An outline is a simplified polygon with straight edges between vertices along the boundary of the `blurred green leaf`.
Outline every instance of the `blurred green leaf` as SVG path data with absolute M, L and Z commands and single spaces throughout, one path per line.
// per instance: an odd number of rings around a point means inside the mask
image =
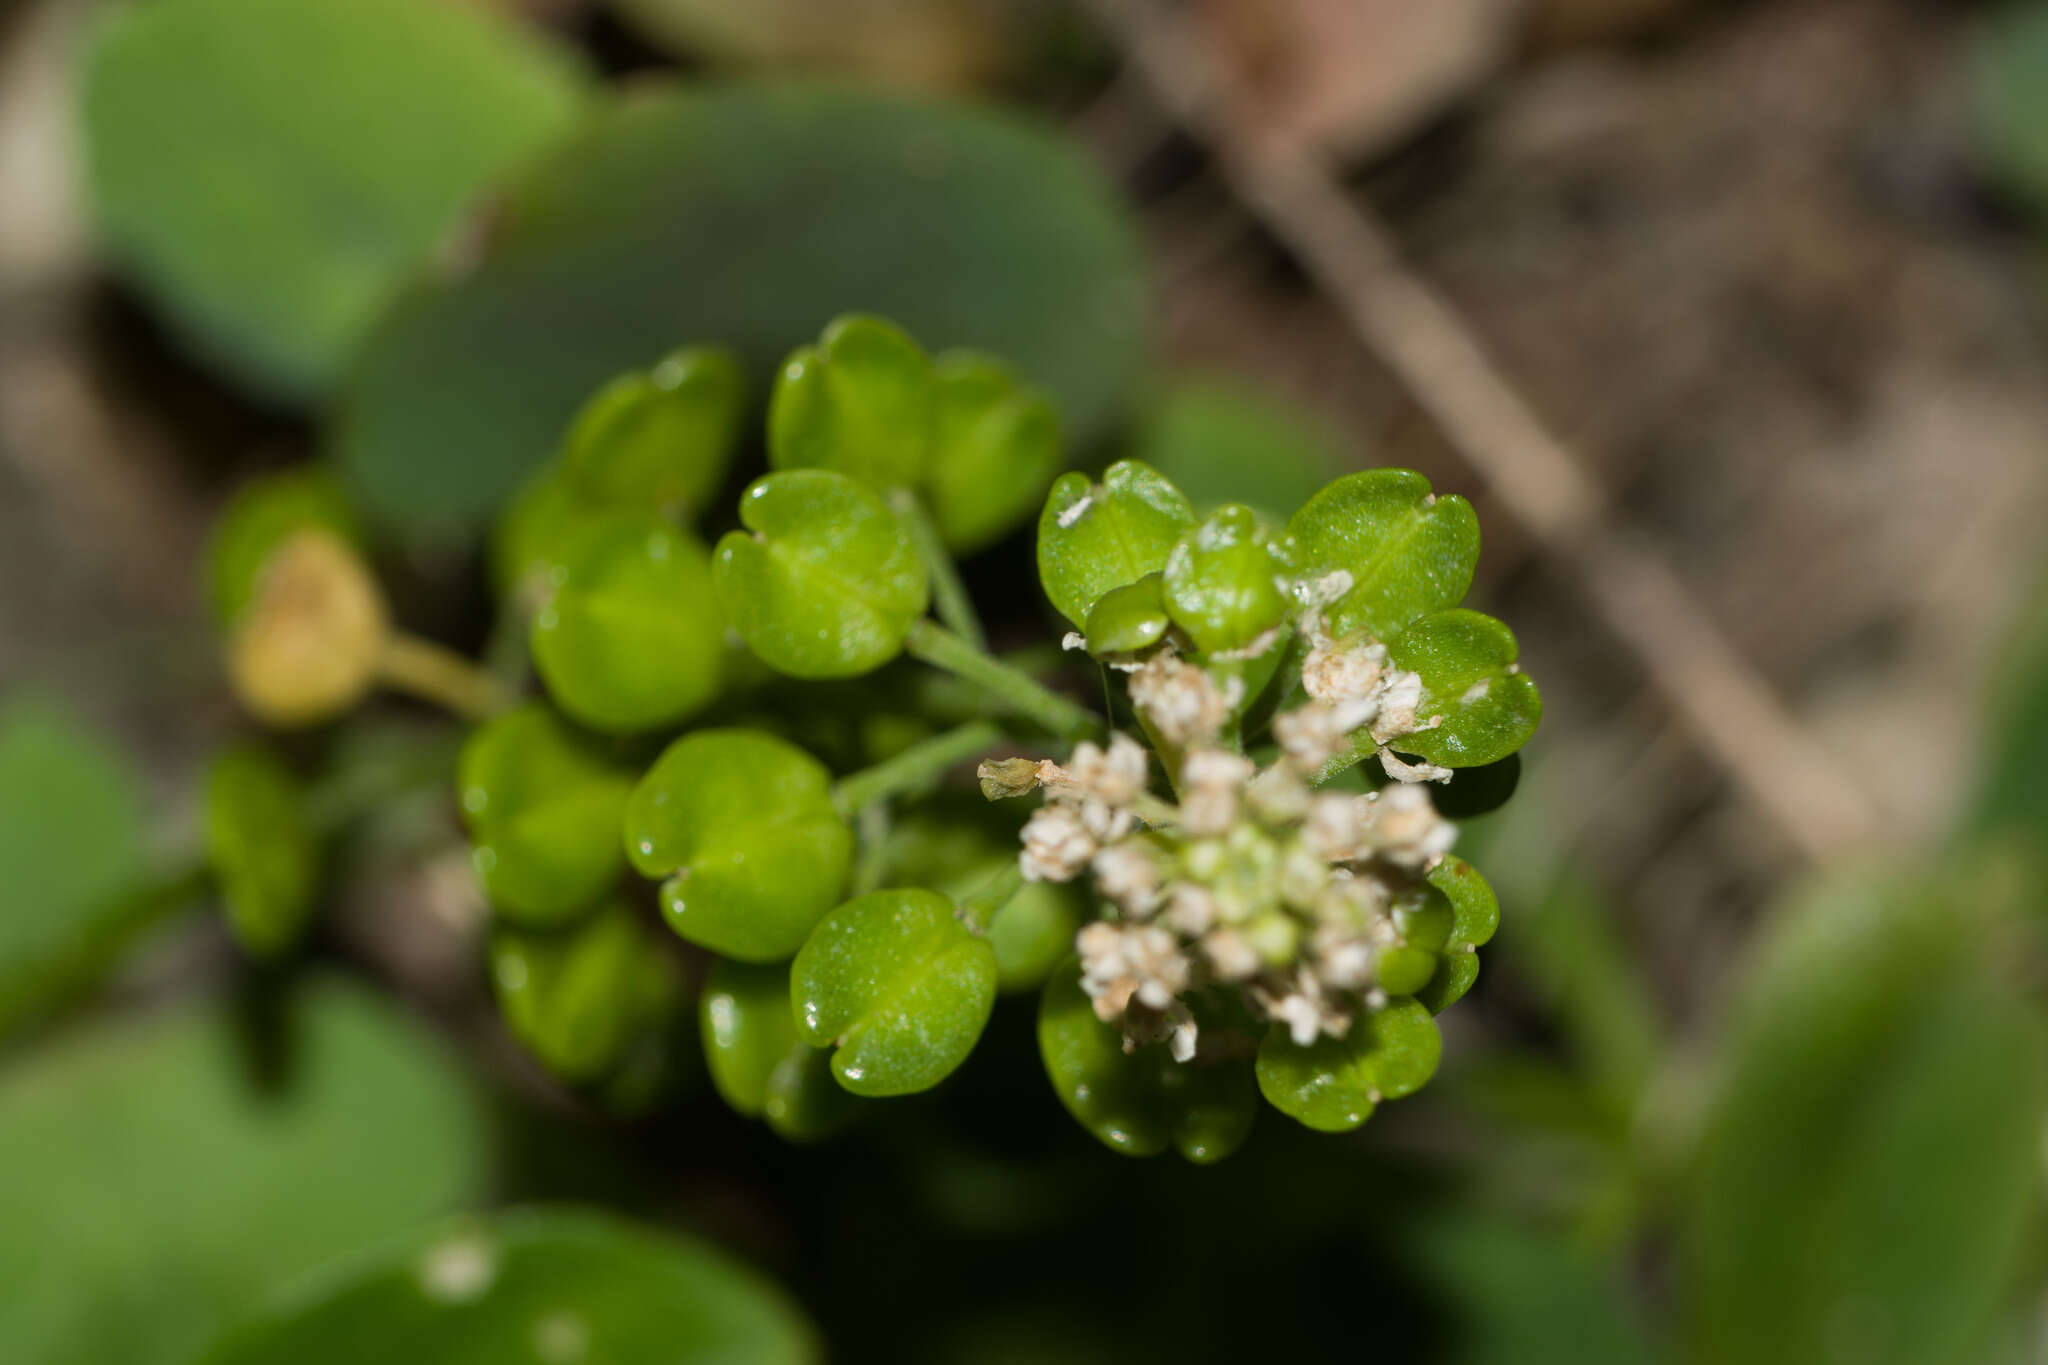
M 1196 523 L 1193 513 L 1182 493 L 1156 471 L 1137 461 L 1121 460 L 1108 467 L 1099 483 L 1078 472 L 1063 475 L 1049 491 L 1038 526 L 1037 560 L 1041 582 L 1049 601 L 1077 628 L 1084 629 L 1093 606 L 1107 593 L 1163 570 L 1182 533 Z
M 2048 1039 L 2041 1018 L 2001 975 L 2014 959 L 2013 929 L 1977 904 L 1966 882 L 1938 892 L 1891 876 L 1844 881 L 1789 909 L 1763 943 L 1737 1011 L 1688 1191 L 1682 1234 L 1692 1333 L 1700 1361 L 1756 1365 L 1841 1359 L 1872 1365 L 1942 1365 L 1976 1358 L 2006 1298 L 2028 1228 L 2042 1197 L 2041 1140 L 2048 1113 Z
M 1177 485 L 1201 513 L 1233 501 L 1251 505 L 1278 526 L 1332 478 L 1340 466 L 1341 436 L 1321 421 L 1251 387 L 1231 380 L 1191 378 L 1169 384 L 1143 415 L 1131 453 Z
M 579 924 L 551 933 L 502 928 L 493 934 L 490 946 L 491 975 L 502 1011 L 515 1036 L 554 1073 L 573 1084 L 593 1083 L 617 1072 L 638 1038 L 656 1029 L 679 998 L 680 983 L 668 962 L 627 905 L 614 902 Z
M 708 1068 L 719 1093 L 734 1110 L 751 1117 L 764 1117 L 778 1134 L 793 1141 L 813 1140 L 838 1130 L 851 1118 L 858 1101 L 832 1077 L 829 1050 L 814 1047 L 801 1037 L 791 1006 L 789 966 L 779 963 L 754 965 L 719 959 L 705 982 L 700 1006 L 701 1030 Z
M 795 69 L 843 71 L 869 79 L 936 88 L 969 88 L 1015 63 L 1021 19 L 1035 12 L 1006 0 L 746 0 L 612 0 L 612 6 L 628 25 L 652 43 L 682 55 L 721 64 L 780 71 Z
M 1622 1269 L 1571 1245 L 1563 1229 L 1542 1230 L 1493 1214 L 1459 1212 L 1434 1204 L 1401 1233 L 1400 1244 L 1422 1267 L 1449 1311 L 1449 1339 L 1442 1357 L 1449 1365 L 1649 1365 L 1658 1358 L 1649 1346 L 1643 1327 L 1624 1295 Z
M 832 801 L 830 773 L 805 751 L 766 733 L 718 728 L 689 734 L 671 744 L 634 789 L 625 812 L 624 832 L 629 859 L 645 877 L 668 877 L 660 893 L 669 924 L 684 938 L 725 955 L 753 962 L 774 961 L 792 955 L 843 891 L 854 840 Z
M 257 1315 L 201 1358 L 202 1365 L 360 1365 L 369 1361 L 472 1365 L 805 1365 L 820 1358 L 814 1335 L 795 1304 L 762 1276 L 707 1244 L 593 1212 L 564 1208 L 520 1210 L 455 1223 L 340 1267 Z
M 1296 511 L 1285 529 L 1299 546 L 1298 569 L 1311 581 L 1342 571 L 1351 584 L 1328 608 L 1329 629 L 1336 636 L 1362 630 L 1386 642 L 1420 615 L 1457 606 L 1469 589 L 1479 553 L 1479 527 L 1469 503 L 1457 496 L 1437 497 L 1423 476 L 1413 471 L 1387 468 L 1349 474 L 1329 484 Z
M 303 789 L 291 772 L 266 748 L 242 744 L 220 752 L 209 765 L 204 792 L 204 828 L 209 858 L 218 879 L 231 931 L 247 952 L 258 958 L 275 958 L 295 946 L 305 931 L 318 889 L 320 849 L 310 821 Z
M 770 373 L 827 318 L 860 309 L 888 316 L 930 345 L 972 344 L 1002 356 L 1054 397 L 1079 441 L 1101 434 L 1139 369 L 1144 305 L 1138 243 L 1127 215 L 1083 157 L 1059 135 L 1011 115 L 838 87 L 783 84 L 642 93 L 610 111 L 508 195 L 490 258 L 469 276 L 415 293 L 381 326 L 330 433 L 330 445 L 376 515 L 417 539 L 471 535 L 554 445 L 577 404 L 600 383 L 689 336 L 731 344 L 756 373 Z
M 536 669 L 556 702 L 574 719 L 605 732 L 628 733 L 671 726 L 702 709 L 716 696 L 722 675 L 724 623 L 713 587 L 709 553 L 700 540 L 649 512 L 617 512 L 581 521 L 557 546 L 559 557 L 550 568 L 551 591 L 531 625 L 531 648 Z
M 745 372 L 737 356 L 719 346 L 689 346 L 670 353 L 646 371 L 636 371 L 611 381 L 585 404 L 572 424 L 561 453 L 562 476 L 578 497 L 596 506 L 637 508 L 684 520 L 705 511 L 721 485 L 748 415 Z
M 264 396 L 309 402 L 330 388 L 395 287 L 422 265 L 476 197 L 565 131 L 581 105 L 580 80 L 566 58 L 529 33 L 476 7 L 393 0 L 162 0 L 114 8 L 92 47 L 85 76 L 84 117 L 92 191 L 108 249 L 194 347 Z
M 0 1025 L 5 1023 L 5 998 L 34 986 L 46 963 L 95 931 L 96 922 L 121 913 L 120 899 L 147 874 L 141 782 L 124 755 L 50 703 L 15 695 L 0 702 Z
M 1621 934 L 1616 910 L 1577 867 L 1566 863 L 1540 897 L 1523 896 L 1509 917 L 1502 947 L 1553 1014 L 1581 1073 L 1616 1115 L 1632 1113 L 1663 1045 L 1664 1028 L 1649 992 L 1645 968 Z
M 932 455 L 923 488 L 934 522 L 947 546 L 957 554 L 971 553 L 996 540 L 1027 519 L 1064 463 L 1065 451 L 1058 413 L 1047 397 L 1021 383 L 1006 362 L 977 352 L 953 349 L 934 358 L 935 402 Z
M 917 485 L 923 478 L 930 452 L 934 412 L 934 390 L 930 360 L 916 341 L 895 324 L 879 317 L 854 314 L 840 317 L 827 326 L 817 344 L 798 348 L 782 365 L 768 414 L 768 457 L 773 469 L 826 468 L 858 481 L 877 492 Z
M 1976 833 L 2010 835 L 2018 842 L 2037 843 L 2040 830 L 2048 829 L 2048 584 L 2023 610 L 1988 709 L 1979 761 L 1978 789 L 1964 811 L 1967 830 Z
M 747 531 L 728 532 L 717 544 L 715 566 L 718 597 L 730 621 L 756 655 L 780 672 L 807 679 L 846 677 L 872 671 L 898 654 L 909 627 L 930 602 L 926 571 L 907 530 L 873 492 L 850 477 L 829 470 L 794 469 L 758 479 L 742 496 L 739 515 Z
M 1990 171 L 2040 212 L 2048 214 L 2048 5 L 2022 0 L 2010 0 L 1994 7 L 1980 22 L 1971 47 L 1971 92 L 1977 141 Z
M 831 1069 L 842 1085 L 857 1095 L 886 1096 L 913 1093 L 935 1086 L 963 1062 L 977 1042 L 994 1007 L 996 962 L 989 944 L 959 921 L 951 899 L 926 889 L 890 889 L 855 898 L 824 917 L 797 955 L 791 969 L 791 999 L 802 1035 L 814 1046 L 834 1048 Z
M 599 747 L 558 718 L 544 704 L 532 703 L 498 716 L 474 732 L 462 750 L 457 781 L 462 816 L 475 845 L 470 861 L 498 913 L 529 928 L 561 924 L 591 909 L 616 879 L 626 860 L 618 829 L 633 777 L 609 761 Z
M 178 1365 L 259 1295 L 338 1256 L 436 1217 L 477 1192 L 486 1165 L 480 1119 L 465 1077 L 421 1030 L 375 998 L 332 982 L 314 982 L 289 1000 L 285 1020 L 293 1064 L 281 1091 L 254 1092 L 228 1016 L 216 1009 L 188 1006 L 102 1024 L 0 1069 L 0 1285 L 0 1357 L 15 1365 Z

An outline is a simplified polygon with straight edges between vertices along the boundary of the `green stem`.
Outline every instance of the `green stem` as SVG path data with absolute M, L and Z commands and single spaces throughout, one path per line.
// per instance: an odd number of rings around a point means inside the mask
M 1102 735 L 1105 725 L 1096 713 L 1047 688 L 1028 675 L 1001 662 L 927 618 L 914 622 L 905 641 L 907 653 L 981 687 L 1016 713 L 1030 719 L 1061 739 L 1072 741 Z
M 891 493 L 891 503 L 910 535 L 931 582 L 934 606 L 939 619 L 950 629 L 978 650 L 986 650 L 985 634 L 971 599 L 959 575 L 956 563 L 945 547 L 921 500 L 910 489 L 898 489 Z
M 946 770 L 1003 740 L 1002 728 L 989 721 L 972 721 L 912 745 L 878 764 L 841 778 L 833 787 L 833 800 L 842 814 L 852 817 L 876 802 L 935 782 Z
M 515 700 L 489 673 L 461 655 L 436 643 L 401 633 L 393 633 L 379 662 L 379 675 L 386 685 L 437 705 L 463 719 L 481 723 L 511 706 Z
M 890 821 L 887 803 L 876 801 L 860 809 L 857 815 L 859 855 L 855 866 L 852 885 L 852 895 L 861 896 L 881 888 L 887 876 L 891 851 L 889 845 Z
M 959 902 L 957 915 L 976 935 L 985 935 L 993 918 L 1021 889 L 1024 879 L 1018 859 L 1010 858 L 975 890 Z

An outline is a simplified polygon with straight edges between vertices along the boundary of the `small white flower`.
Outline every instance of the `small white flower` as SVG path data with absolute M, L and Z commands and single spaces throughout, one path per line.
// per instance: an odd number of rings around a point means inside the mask
M 1367 838 L 1379 855 L 1401 866 L 1420 869 L 1450 850 L 1455 841 L 1456 827 L 1438 815 L 1424 786 L 1403 784 L 1387 787 L 1369 799 Z
M 1063 882 L 1070 880 L 1088 863 L 1097 850 L 1097 842 L 1077 812 L 1064 804 L 1047 803 L 1034 813 L 1023 829 L 1020 865 L 1026 879 L 1030 881 Z
M 1079 791 L 1115 807 L 1128 807 L 1144 791 L 1147 774 L 1146 750 L 1126 735 L 1113 735 L 1107 751 L 1086 740 L 1078 745 L 1064 772 L 1064 781 Z
M 1207 932 L 1216 921 L 1218 914 L 1215 898 L 1208 889 L 1196 883 L 1182 881 L 1174 883 L 1169 893 L 1167 909 L 1164 918 L 1172 929 L 1188 938 L 1198 938 Z
M 1096 855 L 1093 863 L 1097 887 L 1103 896 L 1116 904 L 1130 916 L 1141 918 L 1148 916 L 1157 905 L 1160 897 L 1159 867 L 1156 860 L 1140 842 L 1127 840 L 1105 848 Z
M 1211 968 L 1212 974 L 1220 981 L 1237 982 L 1248 980 L 1257 974 L 1261 965 L 1258 955 L 1244 934 L 1234 928 L 1224 927 L 1210 932 L 1200 939 L 1200 947 Z
M 1361 797 L 1337 793 L 1320 793 L 1311 800 L 1308 815 L 1302 829 L 1303 839 L 1311 850 L 1330 863 L 1348 862 L 1364 855 L 1367 823 L 1366 801 Z
M 1232 701 L 1204 670 L 1167 653 L 1157 654 L 1131 676 L 1129 688 L 1132 701 L 1164 738 L 1175 745 L 1189 745 L 1214 738 L 1227 718 Z
M 1422 684 L 1419 674 L 1402 670 L 1389 670 L 1381 692 L 1378 712 L 1372 727 L 1373 736 L 1381 742 L 1427 727 L 1416 715 L 1422 701 Z
M 1319 638 L 1302 666 L 1303 687 L 1310 697 L 1322 701 L 1370 698 L 1380 686 L 1388 664 L 1388 654 L 1384 645 L 1374 640 L 1340 647 Z

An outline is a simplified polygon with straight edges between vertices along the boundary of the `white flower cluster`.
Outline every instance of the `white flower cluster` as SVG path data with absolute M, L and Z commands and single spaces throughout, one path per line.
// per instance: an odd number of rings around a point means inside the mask
M 1358 1012 L 1385 1003 L 1376 968 L 1384 954 L 1403 945 L 1403 915 L 1428 895 L 1424 875 L 1449 850 L 1455 833 L 1415 780 L 1449 774 L 1431 766 L 1387 762 L 1396 783 L 1368 794 L 1317 792 L 1309 783 L 1332 758 L 1352 753 L 1363 735 L 1374 748 L 1431 723 L 1416 716 L 1422 695 L 1417 675 L 1393 668 L 1376 641 L 1339 645 L 1317 633 L 1302 672 L 1309 701 L 1273 721 L 1280 756 L 1264 770 L 1220 742 L 1239 697 L 1167 648 L 1131 672 L 1129 695 L 1153 736 L 1179 760 L 1177 805 L 1147 792 L 1148 750 L 1120 734 L 1105 747 L 1081 743 L 1067 765 L 1019 759 L 984 766 L 983 787 L 993 797 L 1043 789 L 1046 800 L 1023 830 L 1022 871 L 1029 880 L 1066 882 L 1088 873 L 1110 912 L 1077 935 L 1083 984 L 1100 1019 L 1122 1026 L 1126 1049 L 1164 1039 L 1178 1061 L 1194 1056 L 1198 1030 L 1186 997 L 1205 986 L 1235 985 L 1256 1017 L 1283 1023 L 1299 1045 L 1347 1032 Z

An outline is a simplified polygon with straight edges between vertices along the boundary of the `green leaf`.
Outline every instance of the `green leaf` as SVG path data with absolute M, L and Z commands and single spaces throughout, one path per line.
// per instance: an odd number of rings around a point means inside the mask
M 986 547 L 1027 519 L 1066 460 L 1058 412 L 1048 397 L 1021 384 L 1007 364 L 978 352 L 955 349 L 934 359 L 935 399 L 933 448 L 922 488 L 934 522 L 949 549 L 962 556 Z
M 936 1085 L 963 1062 L 978 1040 L 992 1010 L 997 976 L 994 951 L 956 918 L 951 899 L 926 889 L 881 890 L 845 903 L 821 921 L 796 956 L 791 973 L 792 1001 L 803 1036 L 817 1047 L 833 1046 L 832 1069 L 841 1084 L 857 1095 L 886 1096 L 913 1093 Z
M 2027 200 L 2037 213 L 2048 213 L 2048 9 L 2033 3 L 2010 3 L 1992 8 L 1978 23 L 1970 48 L 1971 90 L 1976 139 L 1991 172 L 2010 189 Z
M 225 1011 L 188 1005 L 98 1024 L 16 1061 L 0 1075 L 0 1249 L 0 1356 L 14 1365 L 180 1365 L 254 1299 L 342 1255 L 449 1211 L 478 1192 L 487 1165 L 482 1120 L 465 1075 L 418 1026 L 374 996 L 329 980 L 288 996 L 287 1034 L 295 1064 L 282 1088 L 260 1093 L 251 1088 L 242 1046 Z
M 2048 1114 L 2048 1041 L 2041 1018 L 2007 979 L 2015 923 L 1995 917 L 1965 880 L 1938 891 L 1876 874 L 1841 884 L 1786 912 L 1758 952 L 1713 1093 L 1680 1227 L 1696 1358 L 1763 1364 L 1852 1357 L 1862 1365 L 1932 1365 L 1975 1360 L 2023 1262 L 2042 1192 L 2041 1137 Z
M 989 923 L 988 938 L 997 960 L 999 991 L 1007 993 L 1036 989 L 1044 982 L 1058 963 L 1070 953 L 1084 916 L 1078 893 L 1069 885 L 1039 882 L 1026 884 L 996 911 Z
M 1422 1204 L 1423 1212 L 1392 1234 L 1455 1325 L 1453 1350 L 1443 1358 L 1453 1365 L 1651 1365 L 1665 1357 L 1652 1349 L 1638 1309 L 1626 1295 L 1627 1269 L 1616 1257 L 1593 1254 L 1551 1226 L 1528 1226 L 1497 1211 L 1461 1211 L 1434 1200 Z
M 1468 948 L 1484 945 L 1491 940 L 1498 928 L 1500 913 L 1497 895 L 1482 875 L 1469 862 L 1447 853 L 1428 874 L 1429 883 L 1447 898 L 1453 914 L 1447 942 L 1450 946 Z
M 831 775 L 814 758 L 784 741 L 760 732 L 727 729 L 698 731 L 673 742 L 632 792 L 624 818 L 627 856 L 645 877 L 669 877 L 660 894 L 671 926 L 685 938 L 724 955 L 752 962 L 775 961 L 796 952 L 821 916 L 838 901 L 850 866 L 853 838 L 830 798 Z
M 1392 747 L 1449 767 L 1467 768 L 1500 762 L 1527 743 L 1541 719 L 1542 702 L 1539 690 L 1517 663 L 1518 647 L 1512 632 L 1500 621 L 1472 610 L 1454 609 L 1419 618 L 1389 642 L 1389 654 L 1395 666 L 1420 674 L 1424 693 L 1416 715 L 1426 718 L 1443 717 L 1440 725 L 1394 739 Z
M 908 533 L 876 495 L 847 476 L 827 470 L 789 470 L 757 480 L 742 496 L 739 515 L 749 533 L 730 532 L 718 542 L 716 560 L 716 585 L 727 616 L 755 654 L 782 673 L 810 679 L 852 676 L 871 671 L 897 655 L 910 625 L 924 612 L 929 600 L 927 575 Z
M 576 720 L 606 732 L 627 733 L 673 725 L 702 709 L 718 692 L 723 664 L 723 622 L 714 594 L 708 552 L 693 536 L 649 514 L 620 513 L 583 523 L 552 570 L 553 593 L 532 622 L 531 645 L 536 668 L 555 701 Z
M 337 1268 L 256 1315 L 202 1357 L 199 1365 L 356 1365 L 369 1360 L 427 1362 L 437 1365 L 570 1365 L 678 1365 L 682 1362 L 728 1365 L 806 1365 L 821 1358 L 815 1338 L 797 1306 L 765 1278 L 708 1244 L 591 1211 L 559 1208 L 509 1211 L 487 1219 L 465 1218 Z
M 930 887 L 958 902 L 986 885 L 993 875 L 1015 859 L 1020 821 L 995 807 L 983 807 L 964 817 L 955 809 L 914 813 L 894 823 L 883 855 L 889 877 L 897 882 Z M 988 925 L 988 939 L 997 957 L 998 991 L 1006 993 L 1038 989 L 1058 963 L 1069 956 L 1084 914 L 1083 893 L 1072 883 L 1027 882 L 996 910 Z
M 727 0 L 612 0 L 610 10 L 651 46 L 688 61 L 722 69 L 742 68 L 766 71 L 819 70 L 876 84 L 957 90 L 987 89 L 1019 66 L 1032 71 L 1050 54 L 1043 46 L 1045 15 L 1027 7 L 1022 12 L 998 0 L 758 0 L 737 7 Z
M 506 928 L 493 933 L 489 951 L 492 979 L 504 1018 L 515 1036 L 560 1078 L 574 1083 L 594 1083 L 617 1071 L 640 1033 L 657 1023 L 676 993 L 672 977 L 657 947 L 649 942 L 630 908 L 617 902 L 565 931 L 537 932 Z
M 1351 586 L 1327 608 L 1329 630 L 1337 636 L 1361 630 L 1386 641 L 1420 615 L 1457 606 L 1469 589 L 1479 553 L 1479 529 L 1470 505 L 1462 497 L 1434 495 L 1423 475 L 1401 469 L 1377 469 L 1344 476 L 1325 487 L 1298 510 L 1287 525 L 1287 534 L 1298 544 L 1298 571 L 1310 582 L 1340 571 L 1350 576 Z
M 1247 649 L 1284 620 L 1291 602 L 1286 577 L 1291 566 L 1288 548 L 1274 542 L 1251 508 L 1234 503 L 1219 509 L 1180 537 L 1163 568 L 1163 596 L 1168 612 L 1201 652 L 1213 654 Z
M 895 324 L 867 315 L 849 315 L 831 322 L 816 345 L 799 348 L 782 366 L 768 414 L 768 457 L 773 469 L 827 468 L 856 480 L 879 492 L 918 485 L 926 471 L 934 426 L 934 387 L 930 361 L 918 344 Z
M 789 967 L 781 963 L 758 965 L 721 960 L 714 964 L 704 986 L 700 1007 L 701 1031 L 709 1070 L 718 1092 L 734 1110 L 750 1117 L 764 1117 L 780 1135 L 793 1141 L 813 1140 L 837 1131 L 852 1117 L 856 1101 L 831 1075 L 828 1051 L 812 1046 L 800 1036 L 791 1007 Z
M 636 508 L 685 519 L 707 508 L 722 483 L 747 415 L 745 374 L 737 355 L 721 347 L 697 346 L 676 350 L 646 371 L 627 374 L 605 386 L 583 406 L 572 423 L 561 454 L 562 478 L 579 498 L 598 506 Z
M 1396 998 L 1381 1009 L 1361 1012 L 1344 1038 L 1321 1037 L 1305 1048 L 1294 1044 L 1283 1026 L 1273 1025 L 1259 1049 L 1256 1066 L 1259 1089 L 1273 1106 L 1310 1128 L 1327 1132 L 1349 1131 L 1366 1122 L 1381 1101 L 1400 1098 L 1420 1088 L 1434 1073 L 1441 1055 L 1441 1037 L 1428 1011 L 1413 999 Z
M 607 760 L 599 748 L 536 702 L 493 719 L 474 733 L 462 751 L 458 776 L 461 810 L 474 844 L 471 863 L 499 914 L 531 928 L 560 924 L 587 912 L 615 882 L 625 860 L 617 832 L 633 778 Z
M 1172 622 L 1166 606 L 1162 573 L 1151 573 L 1132 583 L 1110 590 L 1099 597 L 1087 614 L 1084 636 L 1089 652 L 1098 658 L 1143 650 L 1163 639 Z
M 1965 830 L 1971 834 L 2004 836 L 2019 846 L 2034 844 L 2037 831 L 2048 827 L 2048 580 L 2043 580 L 2013 625 L 1981 728 L 1976 789 L 1963 811 Z
M 595 387 L 687 336 L 733 345 L 753 373 L 771 373 L 828 318 L 856 308 L 889 317 L 935 348 L 969 343 L 1003 356 L 1053 397 L 1077 442 L 1100 437 L 1116 413 L 1143 360 L 1142 254 L 1128 213 L 1065 134 L 1014 115 L 839 86 L 785 82 L 643 91 L 588 122 L 578 139 L 508 191 L 487 258 L 470 274 L 429 284 L 398 305 L 372 343 L 327 438 L 372 515 L 418 540 L 472 535 L 525 475 L 548 456 L 573 411 Z
M 218 879 L 230 929 L 243 948 L 257 958 L 276 958 L 294 947 L 303 936 L 314 908 L 321 850 L 309 821 L 301 784 L 268 749 L 245 744 L 221 751 L 210 763 L 205 781 L 203 824 L 209 860 Z
M 90 183 L 105 246 L 189 344 L 261 395 L 303 403 L 318 397 L 336 380 L 396 287 L 424 264 L 478 196 L 566 130 L 581 105 L 581 79 L 560 52 L 480 8 L 385 0 L 163 0 L 111 11 L 89 52 L 83 100 Z
M 1432 1014 L 1439 1014 L 1463 997 L 1476 982 L 1481 968 L 1475 948 L 1491 940 L 1499 924 L 1499 903 L 1492 888 L 1472 865 L 1453 855 L 1446 855 L 1429 874 L 1429 882 L 1447 897 L 1453 913 L 1452 924 L 1432 978 L 1414 994 Z
M 42 701 L 16 695 L 0 703 L 0 889 L 0 1000 L 34 986 L 49 964 L 120 912 L 119 899 L 146 875 L 142 781 L 125 756 L 60 709 Z
M 1079 962 L 1070 956 L 1048 978 L 1040 1005 L 1038 1035 L 1041 1056 L 1057 1096 L 1076 1121 L 1111 1149 L 1133 1156 L 1154 1156 L 1173 1146 L 1192 1162 L 1205 1165 L 1220 1160 L 1241 1146 L 1257 1114 L 1257 1094 L 1250 1068 L 1239 1058 L 1213 1062 L 1200 1056 L 1186 1063 L 1176 1062 L 1164 1045 L 1150 1045 L 1126 1054 L 1120 1030 L 1100 1020 L 1080 984 Z
M 1048 599 L 1077 629 L 1084 629 L 1090 610 L 1106 593 L 1163 570 L 1177 541 L 1196 521 L 1185 497 L 1156 471 L 1137 461 L 1123 460 L 1109 466 L 1099 484 L 1076 472 L 1063 475 L 1051 488 L 1039 521 L 1037 556 L 1040 578 Z
M 236 621 L 255 598 L 260 575 L 272 552 L 293 533 L 310 528 L 326 529 L 351 543 L 361 543 L 357 521 L 341 485 L 324 465 L 310 464 L 250 480 L 237 490 L 215 522 L 206 555 L 208 595 L 217 622 L 225 626 Z
M 1199 378 L 1174 381 L 1149 408 L 1136 432 L 1134 454 L 1179 487 L 1197 509 L 1204 512 L 1227 503 L 1247 503 L 1278 525 L 1327 483 L 1340 465 L 1341 435 L 1318 420 L 1305 419 L 1298 407 L 1234 380 Z

